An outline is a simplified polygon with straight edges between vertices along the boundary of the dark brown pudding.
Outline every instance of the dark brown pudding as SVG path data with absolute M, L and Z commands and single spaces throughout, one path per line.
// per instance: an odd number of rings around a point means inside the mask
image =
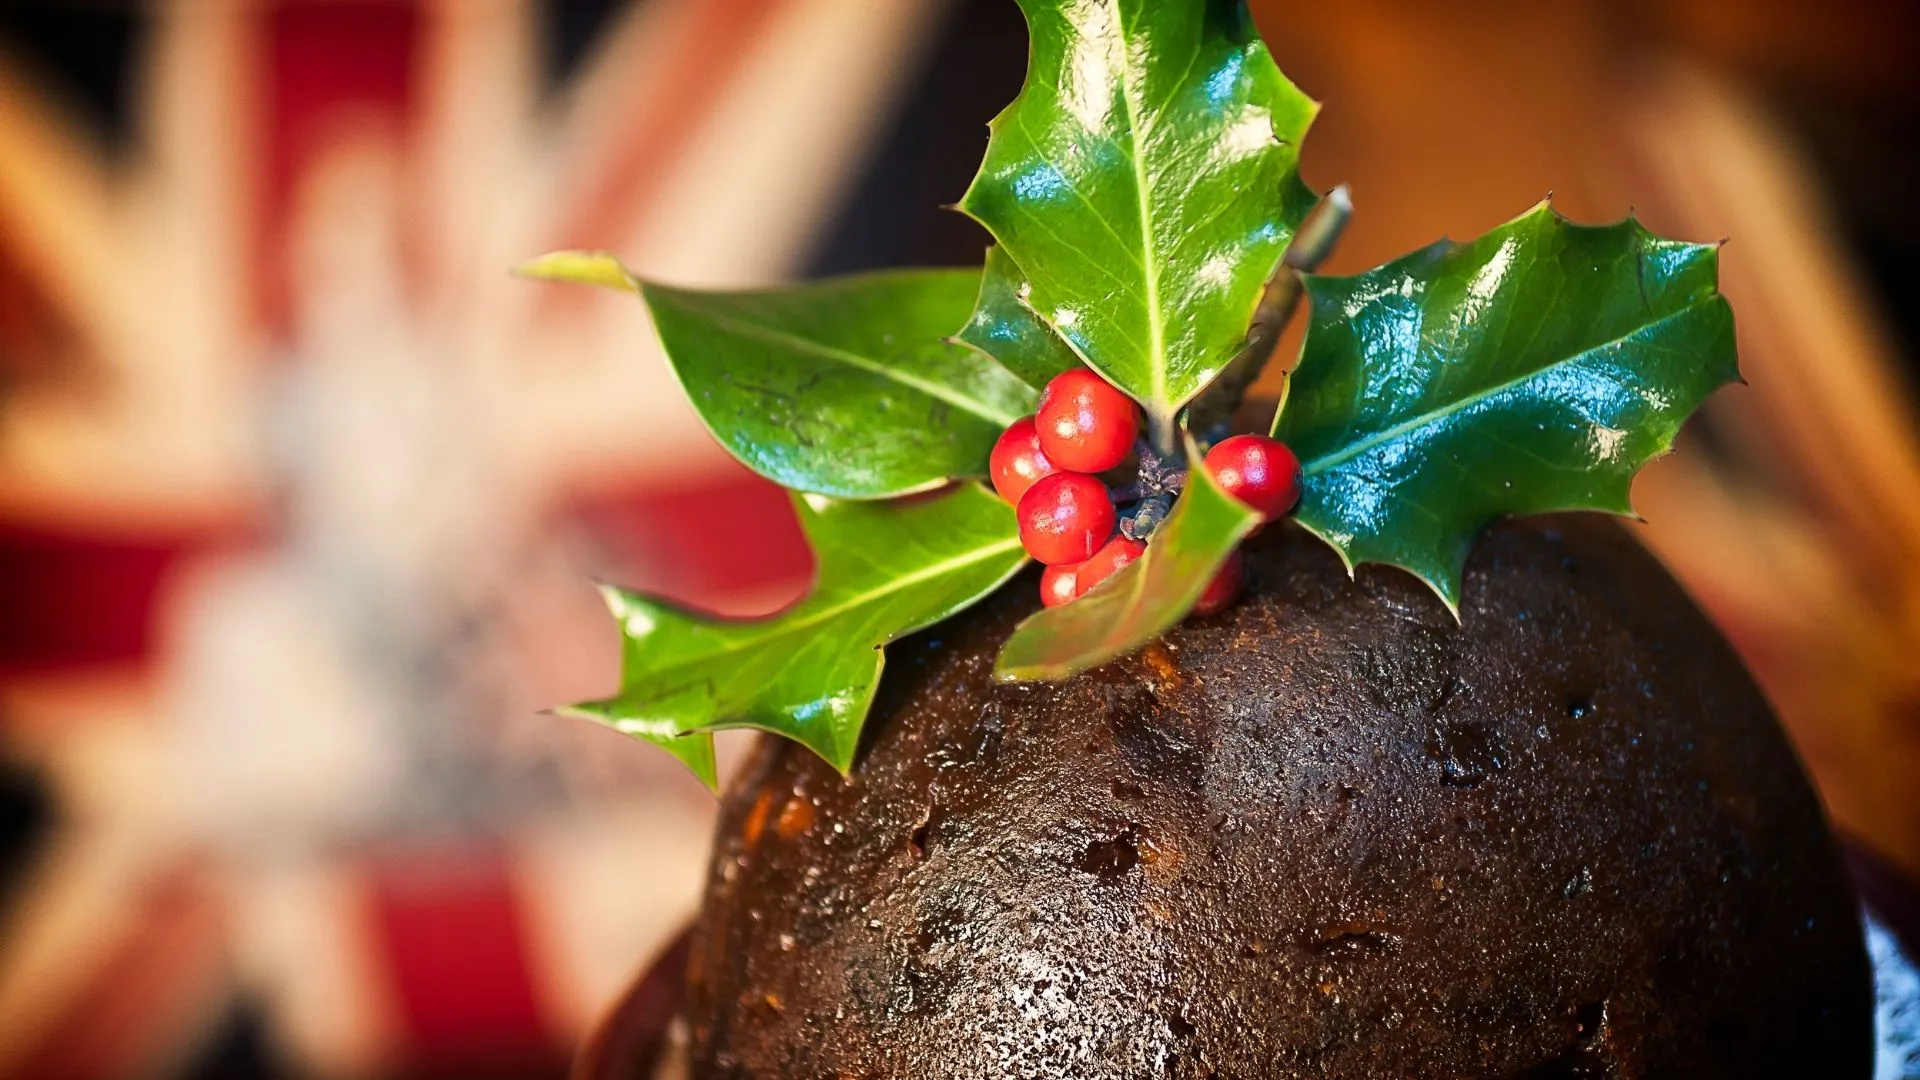
M 1581 515 L 1504 524 L 1480 540 L 1467 575 L 1462 625 L 1409 575 L 1369 567 L 1351 583 L 1330 550 L 1292 525 L 1272 526 L 1247 546 L 1248 597 L 1219 616 L 1191 620 L 1136 656 L 1055 686 L 995 686 L 994 651 L 1034 601 L 1031 581 L 896 647 L 853 779 L 845 782 L 798 744 L 768 739 L 726 799 L 707 898 L 688 971 L 695 1077 L 1318 1077 L 1867 1077 L 1871 1063 L 1871 984 L 1855 908 L 1819 806 L 1768 707 L 1726 644 L 1668 576 L 1611 520 Z

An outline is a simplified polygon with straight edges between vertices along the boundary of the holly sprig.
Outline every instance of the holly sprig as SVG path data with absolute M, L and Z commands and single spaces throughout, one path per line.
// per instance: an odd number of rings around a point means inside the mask
M 1468 243 L 1443 242 L 1352 278 L 1311 274 L 1351 209 L 1342 189 L 1319 202 L 1298 176 L 1299 146 L 1318 107 L 1280 73 L 1239 0 L 1020 0 L 1033 40 L 1021 95 L 994 120 L 982 170 L 957 205 L 994 235 L 982 270 L 901 270 L 751 292 L 694 291 L 642 280 L 605 252 L 559 252 L 522 265 L 523 275 L 621 288 L 645 300 L 676 376 L 714 437 L 750 468 L 789 488 L 820 568 L 809 596 L 766 620 L 717 620 L 613 587 L 604 590 L 626 644 L 619 692 L 566 710 L 663 746 L 713 785 L 712 731 L 749 726 L 796 739 L 848 772 L 891 641 L 957 613 L 1002 585 L 1033 555 L 1045 561 L 1041 610 L 1013 631 L 996 664 L 1003 680 L 1057 680 L 1128 654 L 1186 618 L 1230 604 L 1239 586 L 1238 544 L 1262 523 L 1287 514 L 1331 544 L 1348 566 L 1379 562 L 1414 572 L 1458 615 L 1462 568 L 1477 533 L 1500 516 L 1579 508 L 1629 514 L 1629 482 L 1713 389 L 1737 377 L 1730 310 L 1717 290 L 1717 248 L 1658 239 L 1636 223 L 1576 226 L 1544 204 Z M 1229 421 L 1302 295 L 1311 312 L 1302 351 L 1267 431 L 1234 433 Z

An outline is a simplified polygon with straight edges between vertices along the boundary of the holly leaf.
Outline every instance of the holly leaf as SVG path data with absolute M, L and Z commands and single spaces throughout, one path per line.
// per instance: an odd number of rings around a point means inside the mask
M 1668 450 L 1682 422 L 1715 388 L 1738 377 L 1731 310 L 1717 291 L 1717 247 L 1660 240 L 1632 219 L 1602 227 L 1574 225 L 1545 204 L 1468 244 L 1445 241 L 1356 277 L 1307 277 L 1312 320 L 1273 431 L 1303 460 L 1303 496 L 1296 513 L 1301 523 L 1330 542 L 1348 564 L 1385 562 L 1413 571 L 1457 611 L 1462 570 L 1473 541 L 1484 526 L 1503 516 L 1585 508 L 1630 515 L 1630 479 L 1647 460 Z
M 1156 530 L 1142 556 L 1072 603 L 1042 610 L 1021 623 L 1004 644 L 996 662 L 996 678 L 1007 681 L 1059 680 L 1122 656 L 1150 642 L 1185 618 L 1241 541 L 1261 523 L 1259 514 L 1219 489 L 1205 468 L 1194 468 L 1168 519 Z M 1199 461 L 1198 449 L 1188 442 L 1188 460 Z
M 988 249 L 974 312 L 956 339 L 991 356 L 1034 388 L 1041 389 L 1055 376 L 1082 364 L 1070 345 L 1024 300 L 1028 287 L 1024 274 L 1002 247 L 995 246 Z
M 975 270 L 907 270 L 855 275 L 787 288 L 734 292 L 682 289 L 639 280 L 608 254 L 562 251 L 522 265 L 522 275 L 623 288 L 643 296 L 672 367 L 704 423 L 723 446 L 752 469 L 789 488 L 844 498 L 874 499 L 927 490 L 956 478 L 984 476 L 992 444 L 1006 427 L 1034 408 L 1035 391 L 990 357 L 948 340 L 969 318 L 981 278 Z
M 1317 109 L 1276 68 L 1241 0 L 1021 0 L 1031 35 L 1028 73 L 1020 96 L 992 122 L 986 160 L 958 207 L 987 227 L 1029 280 L 1028 303 L 1103 375 L 1143 403 L 1159 430 L 1169 430 L 1173 414 L 1240 351 L 1259 295 L 1314 198 L 1297 177 L 1298 147 Z
M 817 580 L 806 598 L 772 618 L 748 621 L 714 619 L 684 611 L 653 598 L 611 587 L 602 590 L 625 638 L 620 694 L 569 709 L 672 749 L 687 744 L 663 742 L 726 728 L 755 728 L 796 739 L 844 773 L 850 768 L 884 662 L 884 644 L 952 615 L 1005 582 L 1025 561 L 1012 509 L 980 485 L 969 483 L 930 497 L 886 503 L 835 500 L 816 495 L 795 496 L 795 508 L 818 560 Z

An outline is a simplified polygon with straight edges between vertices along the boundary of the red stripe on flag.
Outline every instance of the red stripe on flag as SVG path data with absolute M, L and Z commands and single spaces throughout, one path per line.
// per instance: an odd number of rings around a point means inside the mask
M 286 257 L 294 195 L 311 160 L 341 134 L 344 120 L 388 122 L 403 143 L 408 135 L 416 81 L 415 60 L 423 19 L 412 0 L 314 0 L 265 6 L 262 86 L 265 93 L 262 135 L 265 158 L 256 256 L 264 272 L 258 275 L 258 312 L 268 326 L 285 330 L 290 313 L 292 283 Z
M 643 212 L 687 145 L 708 118 L 729 82 L 752 54 L 757 41 L 787 0 L 699 0 L 698 22 L 674 51 L 666 75 L 658 82 L 668 96 L 643 112 L 640 120 L 631 127 L 619 154 L 603 172 L 600 183 L 561 230 L 562 247 L 597 247 L 626 232 L 636 211 Z
M 504 858 L 494 851 L 462 856 L 435 853 L 377 866 L 372 875 L 373 926 L 408 1044 L 405 1053 L 418 1071 L 429 1073 L 458 1066 L 480 1068 L 490 1075 L 548 1075 L 564 1061 L 564 1050 L 546 1024 L 537 1002 L 520 905 Z
M 573 509 L 602 548 L 607 565 L 593 567 L 597 573 L 626 587 L 657 595 L 694 608 L 734 614 L 754 614 L 733 610 L 740 599 L 758 600 L 771 595 L 801 593 L 811 576 L 813 560 L 785 490 L 738 465 L 723 473 L 704 473 L 665 487 L 654 481 L 641 490 L 599 495 Z
M 0 526 L 0 638 L 0 674 L 37 673 L 72 665 L 127 663 L 144 659 L 151 650 L 155 603 L 164 579 L 176 560 L 194 546 L 191 541 L 159 539 L 104 539 Z

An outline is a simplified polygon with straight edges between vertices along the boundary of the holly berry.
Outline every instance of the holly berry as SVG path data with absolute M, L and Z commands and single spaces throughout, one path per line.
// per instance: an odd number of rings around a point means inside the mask
M 1122 536 L 1114 536 L 1079 567 L 1075 597 L 1084 595 L 1095 586 L 1141 556 L 1146 551 L 1146 543 Z
M 990 454 L 990 476 L 995 490 L 1009 503 L 1017 506 L 1021 498 L 1034 483 L 1058 470 L 1039 447 L 1034 417 L 1027 417 L 1014 422 L 998 439 Z
M 1223 439 L 1205 454 L 1205 465 L 1222 489 L 1261 514 L 1268 521 L 1276 520 L 1294 507 L 1300 496 L 1300 466 L 1297 457 L 1283 442 L 1255 434 L 1242 434 Z
M 1055 607 L 1069 602 L 1078 596 L 1077 572 L 1082 564 L 1074 563 L 1046 567 L 1041 576 L 1040 583 L 1041 600 L 1044 607 Z
M 1244 584 L 1244 568 L 1241 554 L 1237 549 L 1222 566 L 1195 605 L 1192 614 L 1200 616 L 1212 615 L 1226 608 L 1237 598 Z
M 1140 411 L 1135 402 L 1089 369 L 1075 368 L 1054 377 L 1043 390 L 1035 417 L 1040 448 L 1056 467 L 1077 472 L 1095 473 L 1110 469 L 1124 461 L 1140 430 Z
M 1020 538 L 1029 555 L 1050 566 L 1086 561 L 1112 534 L 1117 514 L 1106 487 L 1094 477 L 1075 472 L 1058 472 L 1037 481 L 1022 497 L 1017 508 Z

